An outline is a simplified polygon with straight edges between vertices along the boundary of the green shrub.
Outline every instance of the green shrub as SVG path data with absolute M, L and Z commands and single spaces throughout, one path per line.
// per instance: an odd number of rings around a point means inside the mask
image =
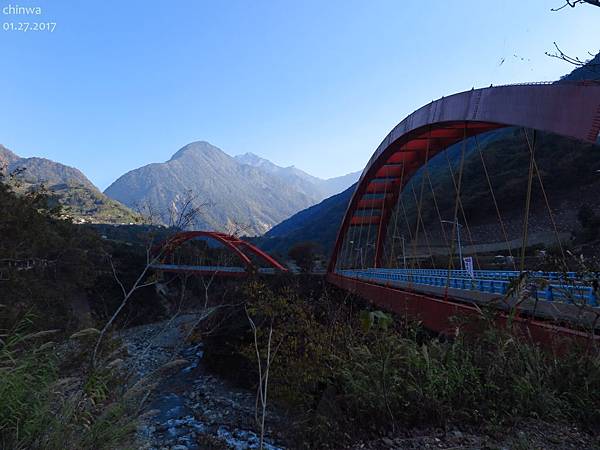
M 476 323 L 457 324 L 457 334 L 451 339 L 443 339 L 426 334 L 417 324 L 401 322 L 380 311 L 356 311 L 352 305 L 360 302 L 335 289 L 314 290 L 306 296 L 306 286 L 300 288 L 291 283 L 273 288 L 261 283 L 251 283 L 245 292 L 248 310 L 258 327 L 259 348 L 266 349 L 268 334 L 273 325 L 272 346 L 277 351 L 270 373 L 269 391 L 273 399 L 297 412 L 303 425 L 302 435 L 313 441 L 310 445 L 327 445 L 350 432 L 383 431 L 398 426 L 448 426 L 453 424 L 492 425 L 510 425 L 523 418 L 565 421 L 596 428 L 600 418 L 600 356 L 597 349 L 571 348 L 559 356 L 495 326 L 492 317 L 483 317 Z M 244 364 L 256 367 L 256 353 L 253 340 L 239 339 L 237 351 L 244 359 Z

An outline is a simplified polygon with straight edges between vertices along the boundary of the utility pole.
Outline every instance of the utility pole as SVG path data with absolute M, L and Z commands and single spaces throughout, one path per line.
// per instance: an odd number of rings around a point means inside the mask
M 364 263 L 363 258 L 362 247 L 360 247 L 354 250 L 359 253 L 360 261 L 360 268 L 363 269 L 364 269 Z
M 457 218 L 455 218 L 456 224 L 457 235 L 458 247 L 460 263 L 461 270 L 465 269 L 464 268 L 464 265 L 462 253 L 461 233 L 460 232 L 462 225 L 459 223 Z
M 461 236 L 460 229 L 464 226 L 460 224 L 457 217 L 455 217 L 453 221 L 443 220 L 440 222 L 444 223 L 448 223 L 454 225 L 456 228 L 457 239 L 460 264 L 460 270 L 463 270 L 463 264 L 462 249 Z
M 405 243 L 405 239 L 404 235 L 400 235 L 402 236 L 393 236 L 394 239 L 401 239 L 402 244 L 402 248 L 403 266 L 406 271 L 407 265 L 406 267 L 406 262 Z

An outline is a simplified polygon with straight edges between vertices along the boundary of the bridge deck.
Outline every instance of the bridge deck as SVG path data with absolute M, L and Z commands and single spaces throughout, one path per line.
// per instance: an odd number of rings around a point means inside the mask
M 201 274 L 209 274 L 239 276 L 243 276 L 249 273 L 247 267 L 233 266 L 200 266 L 192 265 L 170 264 L 154 264 L 149 267 L 154 270 L 157 270 L 167 272 L 175 272 Z M 271 275 L 277 272 L 275 268 L 257 268 L 255 272 L 262 274 Z
M 511 293 L 512 283 L 520 273 L 512 271 L 475 271 L 476 278 L 469 278 L 467 271 L 457 271 L 418 269 L 354 269 L 336 271 L 338 275 L 348 278 L 409 291 L 414 291 L 442 298 L 448 298 L 471 304 L 490 304 L 497 308 L 507 310 L 518 304 L 520 310 L 542 318 L 565 321 L 584 325 L 600 327 L 596 322 L 600 308 L 593 289 L 582 284 L 583 280 L 578 280 L 573 272 L 565 274 L 553 272 L 548 273 L 538 272 L 529 275 L 535 279 L 544 281 L 540 283 L 531 283 L 528 289 L 530 294 L 525 300 Z M 544 285 L 543 289 L 539 288 L 538 284 Z

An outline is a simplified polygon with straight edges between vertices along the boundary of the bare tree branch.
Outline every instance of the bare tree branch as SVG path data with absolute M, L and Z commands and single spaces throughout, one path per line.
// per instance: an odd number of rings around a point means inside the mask
M 92 357 L 92 366 L 96 365 L 97 354 L 103 339 L 105 335 L 128 302 L 134 292 L 141 288 L 142 282 L 150 268 L 151 264 L 147 264 L 142 271 L 128 292 L 123 288 L 124 295 L 121 303 L 112 316 L 102 329 L 96 343 Z M 152 262 L 153 263 L 157 261 L 159 257 L 158 254 Z
M 546 55 L 553 58 L 559 59 L 575 66 L 580 67 L 586 66 L 592 70 L 594 70 L 600 66 L 600 64 L 594 63 L 590 63 L 590 59 L 586 60 L 582 60 L 577 57 L 572 57 L 564 53 L 559 47 L 555 41 L 554 44 L 556 51 L 555 53 L 545 52 Z M 596 56 L 593 53 L 589 52 L 588 53 L 592 58 Z
M 595 6 L 600 7 L 600 0 L 565 0 L 565 3 L 561 6 L 557 8 L 552 8 L 551 11 L 559 11 L 569 6 L 570 7 L 574 8 L 575 7 L 579 4 L 584 4 L 586 3 Z
M 123 284 L 117 274 L 112 258 L 112 256 L 107 254 L 107 257 L 109 261 L 113 275 L 118 285 L 120 286 L 123 296 L 126 296 L 127 294 L 126 290 Z
M 99 336 L 94 349 L 91 362 L 94 367 L 96 364 L 97 356 L 102 342 L 106 334 L 129 301 L 132 296 L 137 290 L 157 284 L 157 279 L 147 280 L 146 278 L 153 265 L 159 262 L 165 253 L 165 247 L 156 250 L 154 245 L 155 233 L 151 229 L 146 244 L 146 262 L 141 272 L 131 287 L 127 289 L 118 276 L 112 257 L 108 256 L 113 276 L 121 290 L 122 299 L 120 304 L 111 317 L 102 329 Z M 188 191 L 182 200 L 180 205 L 174 204 L 170 214 L 171 226 L 174 230 L 179 230 L 184 229 L 193 224 L 207 203 L 198 204 L 194 195 Z M 150 224 L 154 224 L 157 219 L 156 210 L 149 203 L 143 206 L 148 214 L 147 218 Z M 205 290 L 207 291 L 212 281 L 212 277 L 208 285 L 205 284 Z M 208 300 L 208 295 L 206 292 L 206 304 Z
M 229 220 L 225 228 L 225 233 L 238 238 L 244 235 L 248 235 L 252 228 L 252 225 L 248 223 L 244 223 L 238 222 L 234 220 Z

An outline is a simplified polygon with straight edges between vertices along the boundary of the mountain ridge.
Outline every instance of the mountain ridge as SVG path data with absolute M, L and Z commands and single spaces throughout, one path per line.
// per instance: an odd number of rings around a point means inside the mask
M 6 147 L 0 144 L 0 168 L 4 175 L 14 174 L 13 189 L 17 192 L 23 193 L 43 187 L 49 192 L 51 204 L 58 205 L 62 207 L 64 217 L 68 217 L 79 223 L 89 222 L 96 223 L 132 223 L 138 220 L 139 216 L 118 202 L 107 197 L 78 169 L 49 159 L 36 157 L 21 157 Z
M 319 200 L 312 192 L 298 190 L 277 176 L 259 168 L 242 164 L 219 148 L 205 141 L 195 141 L 181 148 L 168 160 L 162 163 L 152 163 L 130 171 L 120 177 L 105 190 L 105 194 L 130 206 L 142 203 L 148 203 L 158 210 L 163 221 L 168 221 L 167 210 L 188 192 L 203 204 L 210 204 L 203 208 L 196 226 L 227 231 L 228 227 L 236 225 L 246 230 L 243 234 L 263 234 L 275 224 Z
M 0 144 L 0 166 L 6 166 L 6 170 L 10 173 L 17 169 L 23 168 L 25 171 L 22 176 L 25 181 L 33 183 L 56 184 L 73 182 L 75 181 L 88 188 L 98 190 L 92 182 L 77 168 L 53 161 L 49 159 L 37 157 L 21 157 L 6 147 Z
M 233 157 L 244 164 L 262 168 L 287 179 L 297 179 L 296 184 L 300 184 L 309 183 L 314 186 L 314 191 L 321 196 L 321 200 L 341 192 L 358 180 L 362 171 L 352 172 L 341 176 L 324 179 L 310 174 L 292 165 L 291 166 L 283 167 L 273 163 L 269 160 L 259 156 L 250 152 Z

